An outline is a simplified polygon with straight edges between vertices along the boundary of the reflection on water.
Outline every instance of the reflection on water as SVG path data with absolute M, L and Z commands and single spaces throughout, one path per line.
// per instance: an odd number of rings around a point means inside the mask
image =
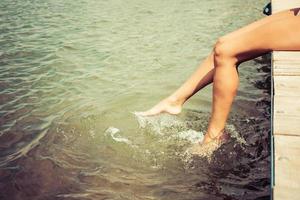
M 230 141 L 222 145 L 207 158 L 203 157 L 189 157 L 184 153 L 192 144 L 202 140 L 209 118 L 211 102 L 211 86 L 207 87 L 194 97 L 185 105 L 183 113 L 177 116 L 163 115 L 147 118 L 137 117 L 133 112 L 147 109 L 177 88 L 195 69 L 197 65 L 209 52 L 217 37 L 244 25 L 260 17 L 264 1 L 259 1 L 255 4 L 249 0 L 241 2 L 236 0 L 220 1 L 173 0 L 133 1 L 76 0 L 16 1 L 2 0 L 0 6 L 0 182 L 0 199 L 144 199 L 268 199 L 270 192 L 270 151 L 269 147 L 270 121 L 270 69 L 268 57 L 264 57 L 242 64 L 239 68 L 240 86 L 227 127 L 231 135 Z

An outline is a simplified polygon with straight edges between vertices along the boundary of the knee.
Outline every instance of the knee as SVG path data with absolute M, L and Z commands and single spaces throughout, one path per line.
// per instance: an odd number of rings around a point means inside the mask
M 228 56 L 228 46 L 227 42 L 228 43 L 227 39 L 226 39 L 222 37 L 218 39 L 214 46 L 214 56 L 217 57 L 223 57 Z
M 230 40 L 224 37 L 222 37 L 218 39 L 214 47 L 213 53 L 214 55 L 214 59 L 216 66 L 222 66 L 226 63 L 231 63 L 229 64 L 235 65 L 237 61 L 236 57 L 234 53 L 234 50 L 232 49 Z

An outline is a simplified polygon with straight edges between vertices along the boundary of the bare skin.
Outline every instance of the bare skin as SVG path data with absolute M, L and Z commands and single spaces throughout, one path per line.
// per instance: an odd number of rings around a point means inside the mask
M 155 115 L 164 112 L 172 114 L 176 114 L 180 113 L 183 105 L 188 99 L 208 84 L 213 83 L 213 96 L 212 113 L 203 143 L 206 144 L 214 140 L 221 140 L 225 138 L 224 134 L 224 129 L 234 98 L 235 98 L 239 82 L 237 67 L 242 62 L 247 61 L 274 50 L 300 50 L 300 17 L 299 8 L 295 8 L 277 13 L 254 22 L 222 37 L 218 40 L 212 52 L 201 64 L 198 68 L 181 87 L 172 94 L 147 111 L 138 114 L 145 116 Z M 198 144 L 193 148 L 197 148 Z

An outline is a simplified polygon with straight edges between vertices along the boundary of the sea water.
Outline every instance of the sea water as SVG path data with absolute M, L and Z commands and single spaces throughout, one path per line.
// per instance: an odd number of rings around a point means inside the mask
M 211 110 L 211 86 L 207 86 L 186 103 L 181 114 L 177 116 L 164 114 L 152 117 L 135 116 L 133 112 L 147 110 L 177 89 L 198 66 L 201 61 L 210 53 L 217 38 L 262 17 L 264 1 L 172 0 L 71 0 L 35 0 L 31 1 L 17 0 L 1 0 L 0 5 L 0 181 L 0 199 L 130 199 L 156 199 L 204 199 L 267 199 L 270 195 L 270 143 L 269 66 L 266 56 L 239 65 L 240 86 L 226 127 L 231 137 L 227 142 L 210 151 L 203 149 L 207 156 L 193 157 L 186 153 L 191 146 L 203 140 Z

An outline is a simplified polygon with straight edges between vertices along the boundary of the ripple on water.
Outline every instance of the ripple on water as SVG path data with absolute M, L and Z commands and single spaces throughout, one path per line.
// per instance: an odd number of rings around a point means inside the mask
M 240 75 L 241 92 L 237 95 L 240 100 L 234 106 L 241 106 L 233 112 L 238 114 L 231 118 L 227 128 L 231 134 L 231 140 L 217 148 L 211 156 L 210 162 L 204 157 L 196 158 L 186 157 L 185 151 L 195 143 L 201 141 L 207 125 L 209 113 L 187 110 L 179 116 L 162 115 L 150 118 L 143 118 L 132 115 L 128 111 L 144 109 L 176 89 L 207 54 L 214 42 L 221 34 L 235 29 L 259 16 L 260 5 L 247 0 L 241 3 L 236 0 L 229 0 L 225 2 L 205 1 L 167 0 L 163 1 L 75 0 L 71 1 L 47 0 L 43 1 L 1 0 L 0 5 L 0 66 L 0 190 L 6 193 L 0 193 L 0 199 L 106 199 L 254 199 L 268 195 L 269 165 L 269 128 L 267 118 L 271 113 L 258 114 L 269 106 L 266 101 L 258 102 L 261 97 L 266 98 L 261 93 L 268 85 L 270 79 L 264 79 L 254 87 L 249 80 L 257 79 L 263 74 L 257 73 L 255 64 L 251 62 L 241 66 Z M 186 107 L 193 106 L 200 110 L 208 109 L 211 92 L 208 86 Z M 243 112 L 249 115 L 243 120 Z M 253 114 L 255 118 L 248 118 Z

